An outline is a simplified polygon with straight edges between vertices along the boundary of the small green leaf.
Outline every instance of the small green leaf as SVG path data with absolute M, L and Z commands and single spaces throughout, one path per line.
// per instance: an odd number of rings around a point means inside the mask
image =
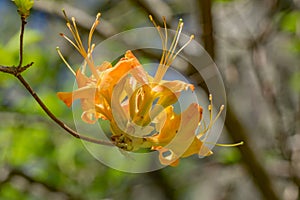
M 18 11 L 21 16 L 25 18 L 27 18 L 28 17 L 30 13 L 30 9 L 32 8 L 34 4 L 34 0 L 12 0 L 18 8 Z

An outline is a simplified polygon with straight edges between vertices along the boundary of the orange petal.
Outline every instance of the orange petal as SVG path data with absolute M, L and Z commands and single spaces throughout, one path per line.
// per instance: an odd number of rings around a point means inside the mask
M 120 59 L 120 61 L 112 68 L 108 70 L 107 71 L 104 75 L 100 83 L 100 89 L 103 90 L 107 89 L 112 90 L 112 87 L 119 82 L 120 79 L 124 76 L 129 73 L 130 70 L 136 67 L 140 66 L 140 64 L 138 60 L 136 58 L 131 52 L 132 51 L 127 51 L 124 58 Z
M 178 165 L 179 164 L 179 160 L 177 156 L 176 155 L 175 153 L 170 150 L 161 146 L 155 146 L 157 147 L 152 147 L 152 150 L 157 150 L 159 153 L 159 160 L 161 164 L 165 165 L 169 165 L 174 167 Z
M 69 107 L 71 106 L 74 100 L 79 99 L 88 99 L 87 103 L 89 103 L 90 104 L 92 100 L 92 104 L 93 104 L 95 97 L 94 97 L 96 89 L 92 86 L 87 86 L 78 89 L 72 92 L 58 92 L 57 95 L 59 99 L 60 99 Z M 83 105 L 82 104 L 83 109 L 86 109 L 84 108 L 85 106 Z M 91 106 L 86 106 L 88 107 L 90 107 Z
M 162 85 L 158 85 L 154 87 L 153 86 L 153 91 L 157 92 L 156 93 L 156 96 L 159 97 L 157 104 L 162 105 L 160 106 L 166 107 L 175 103 L 178 101 L 177 94 L 173 92 L 173 91 L 166 87 Z
M 83 74 L 80 70 L 77 70 L 76 75 L 76 81 L 79 89 L 80 88 L 86 86 L 89 81 L 90 83 L 90 79 Z
M 132 69 L 131 73 L 132 75 L 137 81 L 138 82 L 142 84 L 147 84 L 149 83 L 148 76 L 147 72 L 144 69 L 141 65 L 139 66 L 138 66 Z
M 189 84 L 185 82 L 179 80 L 175 80 L 173 81 L 162 81 L 162 85 L 168 88 L 175 93 L 180 92 L 183 90 L 188 90 L 189 87 L 193 92 L 194 90 L 194 86 L 191 84 Z
M 87 123 L 92 124 L 93 124 L 97 121 L 98 117 L 97 119 L 96 114 L 94 110 L 86 110 L 88 111 L 84 111 L 81 116 L 82 120 Z
M 141 65 L 139 61 L 138 60 L 130 50 L 127 50 L 125 54 L 125 59 L 131 59 L 132 60 L 132 64 L 135 66 L 140 66 Z
M 112 68 L 112 66 L 110 62 L 106 61 L 104 61 L 101 65 L 97 67 L 97 70 L 102 71 L 104 71 L 110 68 Z
M 203 142 L 202 142 L 196 137 L 195 137 L 192 143 L 189 147 L 181 157 L 188 157 L 195 154 L 198 154 L 202 156 L 208 156 L 212 154 L 211 150 L 204 145 L 203 146 Z
M 62 100 L 69 108 L 72 104 L 73 100 L 73 93 L 71 92 L 58 92 L 57 95 L 60 100 Z
M 180 115 L 176 115 L 173 110 L 173 107 L 171 106 L 162 111 L 164 112 L 160 114 L 164 117 L 163 115 L 165 115 L 165 120 L 163 121 L 157 122 L 159 123 L 163 123 L 163 125 L 159 125 L 156 127 L 162 127 L 158 134 L 152 137 L 149 137 L 148 140 L 156 144 L 161 145 L 167 145 L 174 137 L 178 131 L 178 130 L 180 123 Z

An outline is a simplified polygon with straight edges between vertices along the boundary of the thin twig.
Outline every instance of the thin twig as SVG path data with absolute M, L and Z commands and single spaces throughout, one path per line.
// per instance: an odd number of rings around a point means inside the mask
M 51 119 L 70 134 L 76 138 L 78 138 L 92 143 L 111 146 L 115 145 L 111 142 L 109 142 L 97 139 L 82 135 L 75 131 L 60 120 L 51 112 L 39 97 L 36 93 L 26 81 L 21 74 L 24 71 L 28 68 L 33 65 L 33 62 L 29 64 L 19 68 L 20 67 L 10 66 L 12 67 L 6 66 L 0 66 L 0 72 L 11 74 L 15 76 L 32 96 L 37 102 L 40 106 Z
M 21 19 L 21 23 L 20 36 L 20 45 L 19 49 L 20 47 L 19 54 L 19 61 L 18 68 L 20 68 L 22 66 L 23 62 L 23 45 L 24 47 L 23 43 L 24 37 L 25 25 L 27 24 L 26 20 L 22 15 Z
M 19 74 L 16 76 L 23 85 L 29 92 L 38 103 L 40 106 L 46 113 L 49 117 L 61 127 L 69 133 L 76 138 L 77 138 L 90 142 L 98 144 L 113 146 L 114 144 L 111 142 L 100 140 L 86 136 L 82 135 L 75 131 L 60 120 L 51 112 L 39 97 L 33 90 L 30 86 L 21 75 L 22 74 Z
M 13 66 L 1 66 L 0 64 L 0 72 L 11 74 L 15 76 L 23 85 L 26 89 L 33 97 L 38 103 L 40 106 L 51 119 L 70 134 L 76 138 L 78 138 L 92 143 L 104 145 L 112 146 L 115 145 L 111 142 L 100 140 L 86 136 L 82 135 L 75 131 L 60 120 L 51 112 L 31 87 L 25 80 L 22 76 L 21 73 L 33 65 L 33 62 L 30 63 L 24 66 L 22 66 L 23 62 L 23 48 L 24 34 L 26 22 L 24 17 L 21 17 L 21 23 L 20 38 L 19 63 L 17 67 Z

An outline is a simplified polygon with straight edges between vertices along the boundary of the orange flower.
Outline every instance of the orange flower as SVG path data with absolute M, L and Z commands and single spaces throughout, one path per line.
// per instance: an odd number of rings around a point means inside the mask
M 78 89 L 71 92 L 57 92 L 58 97 L 70 108 L 74 100 L 79 99 L 81 102 L 82 112 L 82 120 L 88 123 L 94 123 L 100 118 L 104 120 L 110 120 L 111 140 L 120 148 L 127 151 L 134 151 L 144 148 L 151 150 L 157 150 L 159 153 L 159 159 L 162 164 L 174 166 L 178 164 L 180 158 L 188 157 L 194 154 L 198 154 L 202 156 L 207 156 L 212 154 L 211 150 L 205 146 L 205 141 L 207 137 L 207 133 L 215 120 L 211 120 L 208 126 L 202 129 L 199 134 L 196 133 L 202 120 L 202 114 L 203 110 L 200 105 L 193 103 L 182 113 L 176 114 L 173 109 L 173 105 L 177 102 L 180 95 L 183 90 L 194 90 L 194 85 L 177 80 L 169 81 L 163 80 L 164 75 L 171 64 L 184 47 L 190 43 L 194 36 L 192 35 L 187 43 L 177 51 L 175 52 L 183 25 L 182 19 L 179 22 L 176 33 L 171 46 L 167 48 L 167 35 L 166 22 L 164 18 L 165 32 L 161 31 L 150 15 L 150 19 L 157 29 L 162 40 L 163 52 L 156 74 L 153 78 L 148 74 L 133 53 L 128 50 L 122 58 L 113 67 L 109 62 L 105 62 L 98 66 L 93 62 L 92 55 L 95 46 L 91 41 L 92 35 L 99 22 L 100 13 L 98 14 L 89 34 L 88 41 L 88 48 L 85 49 L 80 38 L 74 17 L 71 24 L 67 19 L 67 25 L 70 31 L 73 36 L 73 40 L 63 34 L 60 34 L 69 41 L 79 52 L 83 56 L 85 63 L 83 67 L 75 73 L 68 63 L 67 63 L 58 48 L 59 54 L 76 78 Z M 92 73 L 89 77 L 85 75 L 86 64 Z M 212 110 L 212 102 L 209 109 Z

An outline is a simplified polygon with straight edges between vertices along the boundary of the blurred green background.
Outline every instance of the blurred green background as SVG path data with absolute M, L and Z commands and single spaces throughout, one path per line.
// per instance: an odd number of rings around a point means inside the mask
M 167 167 L 158 171 L 142 174 L 123 173 L 107 167 L 92 157 L 81 142 L 67 134 L 47 117 L 29 94 L 15 78 L 0 72 L 0 199 L 124 199 L 172 199 L 231 200 L 276 199 L 293 200 L 300 199 L 300 26 L 300 0 L 192 0 L 188 1 L 174 0 L 121 0 L 86 0 L 39 0 L 34 6 L 26 30 L 24 63 L 35 62 L 33 66 L 23 74 L 26 79 L 54 113 L 70 126 L 74 126 L 71 111 L 56 98 L 56 92 L 72 90 L 73 78 L 57 54 L 55 49 L 58 45 L 72 65 L 79 65 L 82 60 L 74 50 L 59 36 L 60 32 L 67 32 L 61 11 L 63 7 L 70 15 L 76 17 L 81 32 L 86 32 L 92 23 L 97 12 L 102 12 L 102 23 L 94 39 L 97 43 L 116 33 L 138 27 L 152 26 L 148 18 L 148 13 L 159 19 L 165 15 L 171 28 L 175 28 L 179 17 L 185 20 L 185 33 L 195 34 L 197 40 L 204 46 L 214 59 L 222 75 L 226 88 L 228 100 L 228 110 L 224 132 L 219 141 L 226 144 L 243 140 L 246 144 L 237 148 L 229 148 L 215 147 L 213 156 L 201 160 L 196 156 L 183 160 L 177 168 Z M 20 20 L 13 2 L 9 0 L 0 0 L 0 65 L 17 65 L 19 48 L 18 43 Z M 189 70 L 186 75 L 194 77 L 193 70 Z

